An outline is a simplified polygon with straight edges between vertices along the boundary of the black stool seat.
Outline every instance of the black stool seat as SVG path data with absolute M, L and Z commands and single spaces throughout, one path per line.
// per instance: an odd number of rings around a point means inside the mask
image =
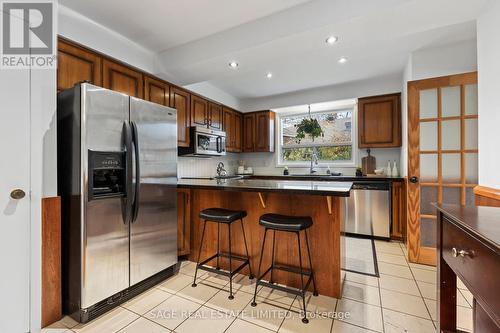
M 280 231 L 288 231 L 293 232 L 303 230 L 308 228 L 312 226 L 313 222 L 311 217 L 307 216 L 303 217 L 297 216 L 290 216 L 275 214 L 265 214 L 260 217 L 259 224 L 267 228 Z
M 206 220 L 215 222 L 226 223 L 231 223 L 237 220 L 239 220 L 247 216 L 246 211 L 232 210 L 225 209 L 221 208 L 209 208 L 201 211 L 199 215 L 200 218 Z

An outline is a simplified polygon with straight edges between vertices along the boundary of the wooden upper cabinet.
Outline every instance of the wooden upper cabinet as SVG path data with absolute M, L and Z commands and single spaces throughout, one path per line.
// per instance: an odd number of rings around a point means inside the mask
M 260 112 L 256 112 L 256 117 L 255 124 L 256 122 L 255 135 L 255 152 L 274 152 L 274 141 L 275 113 L 271 111 L 262 111 Z
M 77 82 L 87 81 L 98 86 L 102 86 L 101 68 L 102 64 L 102 60 L 100 56 L 63 40 L 59 39 L 58 42 L 58 59 L 57 82 L 57 90 L 59 91 L 73 87 Z
M 401 102 L 400 93 L 386 95 L 360 98 L 358 101 L 358 143 L 359 148 L 376 148 L 401 147 Z
M 254 152 L 255 150 L 255 130 L 256 114 L 254 113 L 250 113 L 248 114 L 244 114 L 243 117 L 243 152 Z
M 242 152 L 242 134 L 241 136 L 242 128 L 242 117 L 241 113 L 226 107 L 223 107 L 224 120 L 223 124 L 224 124 L 223 128 L 226 133 L 226 150 L 229 152 Z
M 191 95 L 187 91 L 172 87 L 170 94 L 170 107 L 175 108 L 177 111 L 178 142 L 178 146 L 183 147 L 189 147 L 190 143 L 190 137 L 189 128 L 191 124 L 191 119 L 190 115 L 191 107 Z
M 165 82 L 156 79 L 149 76 L 144 76 L 144 99 L 152 102 L 166 106 L 169 106 L 170 102 L 170 86 Z
M 103 87 L 129 95 L 134 97 L 143 98 L 143 74 L 130 68 L 112 61 L 105 59 L 104 58 L 102 67 L 103 69 Z
M 211 129 L 218 130 L 222 130 L 223 126 L 223 106 L 215 103 L 209 102 L 208 109 L 209 110 L 208 115 L 208 127 Z
M 233 116 L 234 126 L 234 142 L 233 149 L 234 147 L 234 152 L 241 152 L 242 150 L 242 114 L 238 112 L 234 112 L 234 118 Z
M 206 127 L 208 124 L 208 101 L 200 97 L 195 95 L 191 95 L 191 126 L 202 126 Z

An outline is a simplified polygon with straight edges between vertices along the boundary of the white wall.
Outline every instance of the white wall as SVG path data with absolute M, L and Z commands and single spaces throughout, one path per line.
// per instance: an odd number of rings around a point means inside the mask
M 202 82 L 184 86 L 184 88 L 194 92 L 228 106 L 236 109 L 240 111 L 241 104 L 239 99 L 229 94 L 215 86 L 207 82 Z
M 349 82 L 341 84 L 322 87 L 266 97 L 260 98 L 243 99 L 241 102 L 242 107 L 242 111 L 246 112 L 300 105 L 340 100 L 368 96 L 399 92 L 402 90 L 400 73 L 396 73 L 388 76 L 373 78 L 365 80 Z
M 155 74 L 159 72 L 156 62 L 155 53 L 128 39 L 116 32 L 95 22 L 84 16 L 62 5 L 59 5 L 58 14 L 58 34 L 69 39 L 122 61 L 150 73 Z
M 430 48 L 414 51 L 411 56 L 412 66 L 412 80 L 416 80 L 475 71 L 477 70 L 477 55 L 476 40 L 474 39 L 449 44 L 433 48 Z
M 500 139 L 499 129 L 500 119 L 500 108 L 498 101 L 500 94 L 500 41 L 499 37 L 500 29 L 500 1 L 496 0 L 492 0 L 485 9 L 483 14 L 478 18 L 477 28 L 478 68 L 479 72 L 478 76 L 479 120 L 478 128 L 479 138 L 479 185 L 500 189 L 500 176 L 498 172 L 500 164 L 500 157 L 498 143 Z

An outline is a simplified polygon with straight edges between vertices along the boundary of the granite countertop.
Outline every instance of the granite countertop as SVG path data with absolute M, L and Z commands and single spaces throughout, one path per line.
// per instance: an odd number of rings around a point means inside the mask
M 185 188 L 236 191 L 267 192 L 284 192 L 288 194 L 305 194 L 331 196 L 336 196 L 349 197 L 353 182 L 323 181 L 299 180 L 254 179 L 246 179 L 248 178 L 219 180 L 213 179 L 201 179 L 183 178 L 178 181 L 178 188 Z
M 346 181 L 351 182 L 382 181 L 399 182 L 404 181 L 404 177 L 396 177 L 381 175 L 382 176 L 377 175 L 359 176 L 332 176 L 319 174 L 307 175 L 296 175 L 293 174 L 289 175 L 253 175 L 245 176 L 246 178 L 255 179 L 263 179 L 296 180 L 309 179 L 313 181 L 333 181 L 342 182 Z

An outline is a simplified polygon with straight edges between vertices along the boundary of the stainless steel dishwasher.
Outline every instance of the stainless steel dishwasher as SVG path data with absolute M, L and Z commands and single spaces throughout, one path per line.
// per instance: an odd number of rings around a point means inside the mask
M 391 217 L 391 189 L 390 182 L 379 181 L 375 182 L 364 181 L 354 183 L 352 189 L 351 194 L 348 200 L 348 216 L 344 232 L 350 234 L 368 236 L 375 238 L 390 239 Z

